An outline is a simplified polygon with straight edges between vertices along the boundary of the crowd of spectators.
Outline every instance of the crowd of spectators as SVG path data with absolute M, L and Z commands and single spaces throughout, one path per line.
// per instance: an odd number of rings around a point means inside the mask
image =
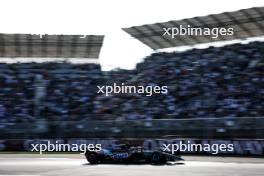
M 264 115 L 264 63 L 263 42 L 254 42 L 247 44 L 235 44 L 222 47 L 212 47 L 205 49 L 194 49 L 184 52 L 162 53 L 156 53 L 146 58 L 142 63 L 138 63 L 135 70 L 119 70 L 103 72 L 99 65 L 91 64 L 49 63 L 40 63 L 0 64 L 0 122 L 30 122 L 40 119 L 64 121 L 71 120 L 95 120 L 106 119 L 125 120 L 179 118 L 238 117 L 256 117 Z M 108 96 L 97 94 L 97 85 L 106 85 L 114 82 L 135 85 L 151 85 L 168 86 L 168 94 L 155 94 L 151 97 L 140 94 L 116 94 Z
M 102 75 L 101 69 L 98 64 L 77 65 L 66 63 L 32 63 L 8 64 L 2 63 L 0 66 L 0 122 L 31 122 L 37 119 L 56 120 L 77 120 L 90 116 L 90 112 L 92 112 L 93 104 L 93 100 L 96 95 L 96 85 L 100 83 Z
M 136 73 L 130 73 L 134 76 L 127 78 L 127 74 L 122 73 L 118 75 L 118 79 L 132 85 L 141 84 L 146 85 L 150 85 L 168 86 L 168 95 L 162 95 L 159 94 L 148 97 L 141 95 L 116 95 L 112 97 L 101 97 L 96 102 L 101 105 L 95 107 L 102 114 L 109 113 L 117 118 L 126 119 L 140 119 L 183 118 L 192 118 L 225 117 L 229 118 L 238 117 L 257 117 L 264 116 L 264 42 L 253 42 L 248 44 L 235 44 L 222 47 L 212 47 L 205 49 L 195 49 L 184 52 L 176 53 L 157 53 L 145 58 L 144 62 L 138 64 L 136 68 Z

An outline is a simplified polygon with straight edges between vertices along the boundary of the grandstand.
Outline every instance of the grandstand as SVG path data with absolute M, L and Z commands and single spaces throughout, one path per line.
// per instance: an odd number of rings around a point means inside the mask
M 120 95 L 118 99 L 108 98 L 106 96 L 101 104 L 102 109 L 107 109 L 116 114 L 117 117 L 127 119 L 136 119 L 141 118 L 146 119 L 151 118 L 155 119 L 164 118 L 183 118 L 232 117 L 256 117 L 264 115 L 263 106 L 263 96 L 264 91 L 263 82 L 263 67 L 264 61 L 262 57 L 264 43 L 260 42 L 254 42 L 246 45 L 238 44 L 217 48 L 212 47 L 207 49 L 196 49 L 180 53 L 157 53 L 150 56 L 143 62 L 138 64 L 136 72 L 133 79 L 126 78 L 127 74 L 120 74 L 120 77 L 124 77 L 123 81 L 128 79 L 130 84 L 147 84 L 151 83 L 155 85 L 168 85 L 169 89 L 168 95 L 156 95 L 149 97 L 134 95 L 128 95 L 128 97 Z M 106 98 L 111 102 L 107 103 Z M 109 104 L 109 107 L 104 104 Z
M 109 72 L 102 72 L 99 66 L 95 64 L 75 65 L 67 63 L 51 63 L 39 64 L 35 63 L 19 64 L 1 64 L 1 102 L 1 120 L 2 128 L 18 127 L 17 124 L 39 124 L 39 121 L 61 123 L 67 126 L 67 122 L 77 124 L 68 129 L 76 130 L 85 128 L 82 123 L 89 122 L 96 125 L 91 129 L 95 129 L 99 120 L 108 120 L 103 123 L 107 125 L 109 120 L 126 121 L 136 120 L 143 123 L 143 127 L 150 127 L 156 123 L 151 123 L 151 119 L 194 119 L 219 118 L 225 119 L 226 123 L 222 124 L 224 126 L 234 119 L 246 117 L 257 118 L 264 115 L 263 106 L 264 89 L 263 85 L 263 42 L 253 42 L 248 44 L 236 44 L 218 48 L 214 47 L 206 49 L 196 49 L 180 53 L 157 53 L 150 56 L 143 62 L 138 64 L 135 71 L 120 70 Z M 151 83 L 155 85 L 169 85 L 169 91 L 168 95 L 155 95 L 148 97 L 141 95 L 113 95 L 108 97 L 96 93 L 96 85 L 109 83 L 109 81 L 119 83 L 125 82 L 134 85 L 145 85 Z M 238 123 L 247 128 L 248 123 L 243 121 Z M 114 124 L 110 121 L 109 128 L 117 131 L 110 126 Z M 250 122 L 253 129 L 255 123 Z M 188 124 L 181 128 L 188 128 Z M 192 126 L 198 123 L 193 121 Z
M 179 20 L 170 21 L 161 23 L 150 24 L 139 26 L 135 26 L 128 28 L 124 28 L 123 30 L 146 45 L 155 50 L 159 49 L 182 46 L 187 46 L 204 43 L 208 43 L 220 41 L 228 41 L 238 39 L 247 39 L 247 38 L 263 36 L 264 32 L 263 28 L 264 24 L 264 7 L 253 7 L 255 8 L 243 9 L 232 12 L 226 12 L 218 14 L 213 14 L 205 16 L 202 16 Z M 171 28 L 180 27 L 180 26 L 196 28 L 206 28 L 210 29 L 217 28 L 233 28 L 233 35 L 219 35 L 219 37 L 212 36 L 214 34 L 206 35 L 179 35 L 174 38 L 169 37 L 171 36 L 164 35 L 164 28 Z M 219 31 L 217 33 L 221 34 Z
M 86 36 L 78 35 L 51 35 L 21 34 L 0 34 L 0 57 L 5 57 L 14 58 L 18 57 L 37 58 L 98 58 L 103 41 L 104 36 L 100 35 L 84 35 Z

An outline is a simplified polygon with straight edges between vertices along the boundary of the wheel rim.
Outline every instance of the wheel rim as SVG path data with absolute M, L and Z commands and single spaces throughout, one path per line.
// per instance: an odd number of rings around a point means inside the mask
M 159 154 L 154 154 L 152 157 L 153 161 L 159 161 L 160 157 Z
M 91 161 L 95 161 L 96 159 L 96 158 L 95 154 L 90 154 L 88 157 L 89 160 Z

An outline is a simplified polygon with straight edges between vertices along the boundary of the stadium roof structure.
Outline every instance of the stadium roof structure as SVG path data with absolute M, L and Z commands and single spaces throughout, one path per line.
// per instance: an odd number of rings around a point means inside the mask
M 253 7 L 255 8 L 244 9 L 232 12 L 226 12 L 218 14 L 214 14 L 206 16 L 197 17 L 185 19 L 160 23 L 150 24 L 138 26 L 127 28 L 123 28 L 123 30 L 130 34 L 133 37 L 139 40 L 154 50 L 173 47 L 195 45 L 195 44 L 208 43 L 218 41 L 227 41 L 237 39 L 244 39 L 253 37 L 264 36 L 264 7 Z M 164 28 L 171 28 L 180 27 L 180 25 L 185 26 L 189 25 L 194 28 L 218 28 L 222 27 L 227 28 L 233 28 L 234 35 L 219 36 L 218 38 L 213 38 L 209 35 L 206 36 L 202 35 L 191 35 L 180 36 L 178 35 L 172 38 L 168 35 L 164 35 Z
M 0 34 L 0 57 L 14 58 L 21 57 L 26 57 L 33 58 L 31 57 L 40 58 L 98 58 L 102 45 L 104 37 L 103 35 L 85 35 L 87 36 L 79 35 L 46 35 L 24 34 Z

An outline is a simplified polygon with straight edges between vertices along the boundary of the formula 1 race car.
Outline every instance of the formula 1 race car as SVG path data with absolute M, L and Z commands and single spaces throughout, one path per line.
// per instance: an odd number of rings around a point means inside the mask
M 162 151 L 157 150 L 157 151 L 146 150 L 142 147 L 136 147 L 124 144 L 125 145 L 118 145 L 114 147 L 103 149 L 97 152 L 95 152 L 87 151 L 85 154 L 86 158 L 90 164 L 109 163 L 142 163 L 161 164 L 165 164 L 170 161 L 178 161 L 183 160 L 182 158 Z

